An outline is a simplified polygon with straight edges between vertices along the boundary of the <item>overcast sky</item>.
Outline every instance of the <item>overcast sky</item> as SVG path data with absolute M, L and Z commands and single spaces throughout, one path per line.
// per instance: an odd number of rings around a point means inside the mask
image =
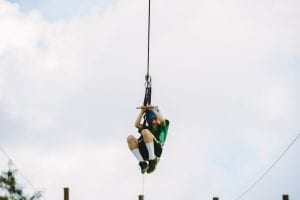
M 296 0 L 254 0 L 250 1 L 230 0 L 226 1 L 216 0 L 152 0 L 151 73 L 153 79 L 153 104 L 159 105 L 164 115 L 171 123 L 168 137 L 162 158 L 155 173 L 145 177 L 145 200 L 155 200 L 210 199 L 214 196 L 219 196 L 221 200 L 233 200 L 248 188 L 278 157 L 300 131 L 299 125 L 300 115 L 300 80 L 300 2 Z M 37 188 L 44 191 L 44 200 L 63 199 L 62 189 L 65 185 L 71 188 L 71 200 L 95 199 L 124 200 L 136 199 L 142 190 L 142 180 L 136 160 L 127 148 L 126 139 L 128 134 L 137 134 L 133 124 L 139 111 L 134 108 L 142 103 L 144 92 L 144 76 L 146 71 L 147 1 L 135 0 L 71 0 L 46 0 L 42 1 L 26 0 L 0 0 L 0 144 L 13 159 L 16 164 Z M 281 199 L 281 194 L 288 193 L 292 200 L 300 199 L 300 157 L 300 141 L 297 141 L 287 154 L 262 181 L 245 196 L 243 200 Z M 0 153 L 0 170 L 6 169 L 8 160 Z M 29 185 L 20 177 L 28 192 L 32 191 Z

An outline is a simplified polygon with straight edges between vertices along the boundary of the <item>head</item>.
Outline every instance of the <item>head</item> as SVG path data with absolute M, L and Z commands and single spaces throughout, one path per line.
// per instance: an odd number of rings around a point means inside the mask
M 149 111 L 146 115 L 146 119 L 149 125 L 155 128 L 159 126 L 160 124 L 160 122 L 158 118 L 154 112 L 153 111 Z

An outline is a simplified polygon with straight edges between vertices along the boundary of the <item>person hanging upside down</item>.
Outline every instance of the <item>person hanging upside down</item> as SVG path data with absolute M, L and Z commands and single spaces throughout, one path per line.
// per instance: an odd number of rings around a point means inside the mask
M 150 105 L 146 106 L 142 106 L 141 111 L 138 116 L 135 125 L 138 129 L 138 130 L 141 135 L 138 139 L 131 135 L 127 137 L 127 141 L 129 148 L 132 152 L 138 161 L 141 169 L 141 173 L 144 174 L 145 172 L 150 173 L 154 171 L 162 153 L 163 147 L 165 143 L 168 131 L 169 125 L 169 121 L 162 116 L 157 108 Z M 147 125 L 141 123 L 144 115 L 146 119 Z

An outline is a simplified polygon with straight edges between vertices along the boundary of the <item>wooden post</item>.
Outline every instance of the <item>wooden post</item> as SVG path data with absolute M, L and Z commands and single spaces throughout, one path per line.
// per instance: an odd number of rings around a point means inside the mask
M 144 195 L 139 195 L 139 200 L 144 200 Z
M 65 187 L 64 190 L 64 200 L 69 200 L 69 188 Z
M 289 200 L 289 196 L 286 194 L 285 194 L 282 196 L 283 200 Z
M 213 197 L 213 200 L 219 200 L 219 198 L 217 197 Z

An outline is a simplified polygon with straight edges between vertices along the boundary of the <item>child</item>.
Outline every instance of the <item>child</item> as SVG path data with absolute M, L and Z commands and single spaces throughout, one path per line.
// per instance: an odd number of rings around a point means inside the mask
M 146 106 L 142 106 L 141 111 L 138 116 L 135 125 L 138 129 L 141 135 L 138 139 L 131 135 L 127 137 L 127 141 L 129 148 L 132 152 L 139 162 L 139 165 L 141 169 L 141 173 L 144 174 L 145 172 L 152 173 L 155 169 L 160 157 L 162 153 L 164 143 L 165 143 L 168 130 L 169 126 L 169 121 L 162 116 L 159 112 L 157 108 L 150 105 Z M 141 123 L 144 115 L 145 115 L 148 127 Z

